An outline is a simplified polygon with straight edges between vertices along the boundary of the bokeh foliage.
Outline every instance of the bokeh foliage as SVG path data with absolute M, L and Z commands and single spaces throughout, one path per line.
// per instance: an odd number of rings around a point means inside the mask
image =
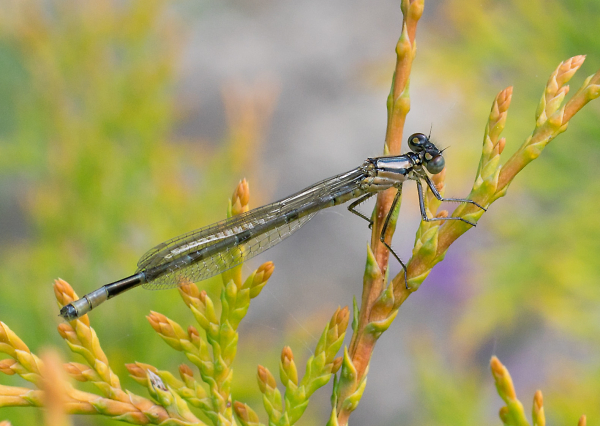
M 548 419 L 555 424 L 575 424 L 582 412 L 596 420 L 600 414 L 597 396 L 600 392 L 600 308 L 600 226 L 597 219 L 600 188 L 598 184 L 597 165 L 600 158 L 600 107 L 593 102 L 570 125 L 569 129 L 514 181 L 502 202 L 496 204 L 480 225 L 488 233 L 483 244 L 471 252 L 472 265 L 469 270 L 469 290 L 448 330 L 448 337 L 432 347 L 425 346 L 417 362 L 426 403 L 431 407 L 450 394 L 439 387 L 439 397 L 431 396 L 437 389 L 427 384 L 431 369 L 443 371 L 455 386 L 451 395 L 472 395 L 473 383 L 464 379 L 477 377 L 480 390 L 488 380 L 485 375 L 477 376 L 472 366 L 483 363 L 493 353 L 498 353 L 509 366 L 516 365 L 522 370 L 516 380 L 528 389 L 542 388 L 549 404 Z M 600 4 L 594 0 L 529 2 L 509 1 L 450 1 L 443 3 L 437 10 L 436 21 L 446 24 L 427 28 L 433 33 L 428 36 L 443 49 L 420 52 L 428 70 L 443 70 L 444 78 L 439 80 L 440 86 L 461 92 L 461 110 L 471 128 L 448 129 L 450 134 L 472 139 L 480 136 L 487 97 L 481 95 L 510 84 L 515 87 L 505 132 L 507 152 L 517 148 L 534 126 L 533 107 L 537 102 L 549 72 L 559 60 L 578 54 L 589 54 L 581 73 L 584 77 L 598 69 L 600 42 L 593 29 L 597 27 Z M 456 404 L 440 413 L 430 409 L 428 424 L 473 424 Z M 491 390 L 470 401 L 484 409 L 491 394 Z M 450 358 L 436 360 L 432 353 L 442 348 L 452 348 Z M 578 86 L 580 77 L 573 79 L 574 88 Z
M 187 111 L 177 105 L 178 68 L 186 35 L 185 23 L 168 2 L 160 0 L 91 2 L 65 1 L 3 1 L 0 21 L 0 190 L 8 201 L 0 211 L 5 217 L 3 232 L 6 236 L 0 244 L 0 312 L 34 348 L 41 344 L 57 343 L 56 322 L 47 320 L 56 316 L 57 307 L 51 300 L 53 279 L 59 276 L 70 280 L 81 294 L 132 273 L 139 255 L 159 241 L 223 218 L 228 194 L 242 171 L 252 174 L 256 154 L 274 102 L 274 91 L 267 88 L 253 95 L 230 88 L 224 92 L 228 130 L 218 142 L 178 138 L 175 128 Z M 177 293 L 141 292 L 109 307 L 97 328 L 99 335 L 112 337 L 112 346 L 127 341 L 112 360 L 121 367 L 144 347 L 145 361 L 167 366 L 175 365 L 143 320 L 149 305 L 166 310 L 177 303 Z M 34 424 L 32 411 L 5 411 L 16 424 Z M 214 281 L 203 287 L 215 290 Z

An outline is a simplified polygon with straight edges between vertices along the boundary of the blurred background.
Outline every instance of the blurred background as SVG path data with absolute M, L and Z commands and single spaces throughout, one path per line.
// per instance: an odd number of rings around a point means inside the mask
M 240 178 L 249 179 L 253 207 L 281 198 L 329 176 L 356 167 L 368 156 L 381 155 L 385 133 L 386 103 L 402 21 L 399 1 L 281 0 L 178 1 L 140 0 L 85 2 L 51 0 L 0 1 L 0 318 L 36 352 L 49 345 L 62 348 L 65 358 L 73 359 L 55 330 L 59 322 L 51 284 L 58 276 L 68 281 L 80 295 L 134 272 L 137 259 L 155 243 L 224 218 L 228 199 Z M 544 391 L 548 424 L 573 424 L 586 412 L 589 424 L 600 424 L 600 227 L 597 210 L 600 188 L 596 174 L 600 153 L 600 102 L 595 101 L 576 116 L 568 129 L 519 175 L 508 191 L 469 233 L 455 243 L 418 292 L 403 305 L 393 326 L 380 339 L 371 364 L 366 392 L 351 422 L 372 425 L 454 425 L 501 424 L 496 413 L 502 404 L 489 373 L 489 358 L 496 354 L 509 369 L 528 412 L 535 389 Z M 534 128 L 534 113 L 548 77 L 561 61 L 578 54 L 590 55 L 572 82 L 573 90 L 600 67 L 600 3 L 594 0 L 539 2 L 450 0 L 428 3 L 418 28 L 418 53 L 411 78 L 411 109 L 405 134 L 432 129 L 432 139 L 447 150 L 447 196 L 462 197 L 469 192 L 476 171 L 485 124 L 494 95 L 509 85 L 515 88 L 506 130 L 506 160 Z M 276 372 L 281 348 L 290 344 L 300 366 L 310 355 L 327 320 L 338 305 L 349 305 L 360 292 L 369 232 L 364 222 L 339 207 L 322 212 L 301 231 L 245 266 L 247 274 L 267 260 L 275 261 L 276 271 L 241 327 L 233 396 L 261 412 L 255 376 L 258 362 Z M 127 389 L 147 396 L 127 375 L 124 363 L 139 361 L 174 371 L 185 358 L 166 346 L 143 318 L 154 309 L 185 325 L 193 322 L 176 291 L 154 292 L 138 289 L 115 299 L 93 312 L 90 318 L 108 356 Z M 419 221 L 416 189 L 407 183 L 394 247 L 407 260 Z M 300 424 L 323 424 L 330 411 L 330 386 L 317 392 Z M 40 410 L 3 408 L 0 417 L 16 424 L 40 424 Z M 76 425 L 113 425 L 115 420 L 78 416 Z M 217 298 L 220 284 L 218 277 L 200 285 Z M 1 375 L 2 385 L 26 386 L 18 377 Z

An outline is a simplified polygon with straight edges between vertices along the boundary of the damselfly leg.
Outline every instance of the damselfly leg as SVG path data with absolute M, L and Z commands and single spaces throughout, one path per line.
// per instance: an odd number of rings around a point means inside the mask
M 437 189 L 434 183 L 428 175 L 423 172 L 420 177 L 424 178 L 433 194 L 437 199 L 444 202 L 447 201 L 451 202 L 468 203 L 472 204 L 476 206 L 484 211 L 487 211 L 487 209 L 483 207 L 475 201 L 469 199 L 449 198 L 443 198 Z
M 419 200 L 419 204 L 421 212 L 422 220 L 428 222 L 436 221 L 453 220 L 459 220 L 464 222 L 472 226 L 476 226 L 476 224 L 468 220 L 461 217 L 429 217 L 426 212 L 422 184 L 419 179 L 414 179 L 416 182 Z M 429 177 L 425 175 L 427 184 L 436 198 L 441 201 L 462 202 L 469 203 L 473 204 L 485 211 L 487 210 L 474 201 L 466 199 L 453 199 L 455 198 L 448 199 L 441 197 L 434 184 Z
M 380 235 L 379 239 L 401 265 L 405 272 L 405 285 L 408 290 L 407 277 L 407 269 L 405 264 L 385 240 L 385 236 L 392 216 L 398 206 L 398 202 L 401 196 L 402 191 L 402 187 L 400 184 L 397 188 L 397 192 L 395 196 L 389 211 L 385 219 Z M 352 213 L 366 220 L 369 224 L 369 229 L 372 229 L 373 221 L 365 215 L 357 210 L 356 207 L 371 198 L 376 193 L 368 193 L 359 198 L 348 206 L 348 210 Z
M 486 209 L 473 200 L 456 198 L 446 198 L 442 197 L 431 178 L 425 173 L 418 173 L 413 179 L 416 183 L 422 220 L 428 222 L 434 221 L 455 220 L 460 220 L 472 226 L 476 226 L 476 224 L 461 217 L 429 217 L 426 212 L 424 193 L 420 178 L 425 180 L 435 198 L 441 201 L 455 202 L 472 204 L 485 211 Z M 398 205 L 402 191 L 402 185 L 397 185 L 397 191 L 384 222 L 379 238 L 381 242 L 401 265 L 405 273 L 405 286 L 407 290 L 409 289 L 407 277 L 407 267 L 390 245 L 385 240 L 385 235 L 389 226 L 392 217 Z M 366 201 L 374 195 L 374 193 L 368 193 L 359 198 L 348 206 L 349 211 L 367 221 L 371 230 L 374 221 L 365 215 L 357 210 L 356 207 Z
M 351 203 L 348 207 L 348 210 L 352 213 L 365 220 L 369 223 L 369 229 L 371 229 L 373 224 L 373 220 L 362 213 L 357 210 L 356 211 L 356 207 L 369 199 L 376 194 L 374 193 L 367 193 L 355 201 Z
M 407 279 L 407 275 L 408 273 L 406 265 L 404 263 L 391 247 L 385 240 L 385 235 L 391 219 L 396 209 L 402 193 L 402 187 L 400 184 L 397 188 L 397 192 L 393 200 L 392 204 L 384 222 L 380 236 L 380 241 L 389 251 L 396 259 L 401 265 L 404 270 L 405 276 L 405 286 L 407 290 L 409 289 Z

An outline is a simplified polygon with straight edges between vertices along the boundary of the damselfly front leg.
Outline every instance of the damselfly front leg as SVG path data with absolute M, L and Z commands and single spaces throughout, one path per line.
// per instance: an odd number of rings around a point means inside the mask
M 422 218 L 423 221 L 429 222 L 434 221 L 455 220 L 459 220 L 464 222 L 472 226 L 476 226 L 476 224 L 461 217 L 431 217 L 427 216 L 424 199 L 422 184 L 417 176 L 414 180 L 416 182 L 419 200 L 419 204 Z M 476 205 L 484 210 L 484 208 L 480 206 L 476 203 L 471 200 L 463 199 L 445 199 L 441 197 L 434 184 L 429 177 L 425 175 L 426 177 L 426 181 L 432 192 L 437 199 L 441 201 L 468 202 Z
M 450 198 L 443 198 L 437 189 L 434 183 L 431 179 L 426 173 L 423 173 L 418 175 L 423 178 L 427 183 L 434 196 L 439 200 L 444 202 L 447 201 L 452 202 L 469 203 L 474 205 L 487 212 L 487 209 L 483 207 L 476 202 L 472 200 L 468 199 Z

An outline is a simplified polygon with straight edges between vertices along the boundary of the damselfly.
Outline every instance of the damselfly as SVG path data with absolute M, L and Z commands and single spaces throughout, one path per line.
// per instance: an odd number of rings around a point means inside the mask
M 366 220 L 372 225 L 371 219 L 356 210 L 357 206 L 379 192 L 391 188 L 398 189 L 381 231 L 380 240 L 406 271 L 406 266 L 384 239 L 392 215 L 400 198 L 403 182 L 410 179 L 416 182 L 422 219 L 426 221 L 447 220 L 459 220 L 475 227 L 475 224 L 461 217 L 428 217 L 426 213 L 421 180 L 425 181 L 437 200 L 470 203 L 486 210 L 471 199 L 443 198 L 424 169 L 433 174 L 438 174 L 444 169 L 445 161 L 440 150 L 422 132 L 409 136 L 408 143 L 411 152 L 402 155 L 368 158 L 363 164 L 355 169 L 324 180 L 281 200 L 179 236 L 162 243 L 150 250 L 139 260 L 135 274 L 102 287 L 63 307 L 59 313 L 65 320 L 73 320 L 85 314 L 108 299 L 140 285 L 148 289 L 162 289 L 173 288 L 187 282 L 198 282 L 223 272 L 251 258 L 275 245 L 292 234 L 313 217 L 320 210 L 356 199 L 348 208 L 353 213 Z

